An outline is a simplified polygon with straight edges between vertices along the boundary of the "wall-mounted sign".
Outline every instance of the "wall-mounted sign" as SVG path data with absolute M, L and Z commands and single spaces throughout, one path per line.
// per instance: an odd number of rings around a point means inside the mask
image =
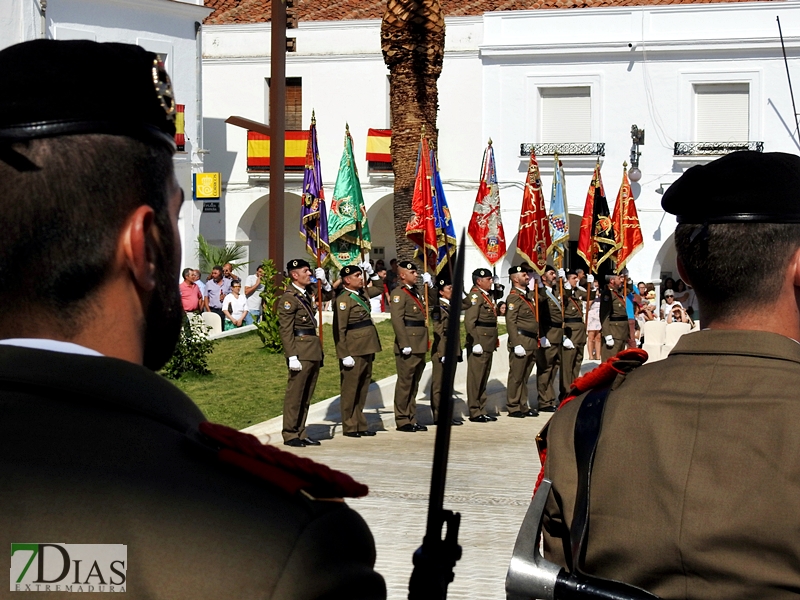
M 221 197 L 220 189 L 221 173 L 196 173 L 193 175 L 194 191 L 194 199 L 217 199 Z
M 203 208 L 202 213 L 220 213 L 220 206 L 219 202 L 203 202 Z

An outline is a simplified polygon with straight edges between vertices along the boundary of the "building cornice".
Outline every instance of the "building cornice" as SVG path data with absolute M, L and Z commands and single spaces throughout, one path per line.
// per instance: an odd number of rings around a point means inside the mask
M 213 12 L 213 10 L 202 5 L 193 4 L 176 0 L 94 0 L 95 3 L 100 4 L 107 8 L 110 5 L 118 5 L 138 11 L 145 11 L 158 12 L 162 14 L 169 14 L 186 17 L 188 15 L 197 20 L 201 21 Z

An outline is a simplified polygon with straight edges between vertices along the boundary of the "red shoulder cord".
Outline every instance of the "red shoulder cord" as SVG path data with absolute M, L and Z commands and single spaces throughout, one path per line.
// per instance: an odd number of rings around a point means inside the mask
M 261 443 L 255 436 L 243 433 L 223 425 L 205 422 L 199 425 L 200 432 L 219 446 L 217 456 L 219 460 L 236 466 L 281 488 L 292 495 L 302 490 L 314 498 L 326 499 L 367 496 L 369 487 L 354 480 L 351 476 L 309 459 Z
M 589 390 L 611 385 L 617 376 L 630 371 L 630 365 L 624 370 L 617 367 L 615 363 L 622 361 L 633 363 L 637 367 L 647 361 L 648 357 L 647 352 L 641 349 L 627 349 L 610 358 L 596 368 L 575 380 L 572 384 L 569 394 L 559 406 L 558 410 L 568 403 Z M 535 493 L 544 477 L 545 463 L 547 455 L 547 448 L 545 445 L 539 452 L 541 467 L 534 489 Z

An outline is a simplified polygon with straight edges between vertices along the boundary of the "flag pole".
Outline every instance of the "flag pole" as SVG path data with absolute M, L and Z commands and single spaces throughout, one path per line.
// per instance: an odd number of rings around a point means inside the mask
M 562 325 L 564 318 L 564 294 L 563 279 L 559 276 L 559 288 L 561 307 Z M 556 249 L 556 253 L 558 256 L 557 264 L 559 269 L 563 269 L 563 257 Z
M 319 323 L 318 322 L 320 344 L 322 344 L 323 340 L 322 302 L 322 286 L 321 281 L 317 277 L 317 303 L 318 307 Z M 321 218 L 321 206 L 316 226 L 316 232 L 317 236 L 316 243 L 316 251 L 317 267 L 322 268 L 321 259 L 320 243 L 321 235 L 320 224 Z

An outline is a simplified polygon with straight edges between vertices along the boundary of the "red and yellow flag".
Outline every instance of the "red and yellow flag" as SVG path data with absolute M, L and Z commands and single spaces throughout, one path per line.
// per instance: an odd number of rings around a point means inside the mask
M 176 104 L 176 111 L 175 128 L 176 126 L 175 140 L 176 146 L 178 151 L 185 151 L 185 105 L 180 104 Z
M 302 170 L 305 166 L 309 135 L 309 130 L 286 130 L 285 135 L 285 167 L 297 167 Z M 248 148 L 247 167 L 270 167 L 270 137 L 253 131 L 247 131 Z
M 617 241 L 617 251 L 616 258 L 617 270 L 621 271 L 636 252 L 644 246 L 643 237 L 633 195 L 626 171 L 627 164 L 623 164 L 623 179 L 618 194 L 612 218 Z
M 492 267 L 506 254 L 506 241 L 500 211 L 499 189 L 491 138 L 483 157 L 480 183 L 471 218 L 468 228 L 468 233 L 473 242 Z
M 581 221 L 577 252 L 586 262 L 592 272 L 597 273 L 600 265 L 613 256 L 617 246 L 613 224 L 605 195 L 600 172 L 600 165 L 598 161 L 595 168 L 591 183 L 587 195 L 583 216 Z
M 368 131 L 366 146 L 366 160 L 370 162 L 378 162 L 391 163 L 391 129 L 370 129 Z
M 524 190 L 517 242 L 517 252 L 540 275 L 544 272 L 547 262 L 547 257 L 551 244 L 551 237 L 549 220 L 542 189 L 539 167 L 533 150 L 531 150 L 529 165 Z
M 426 267 L 429 262 L 436 266 L 436 258 L 438 251 L 437 237 L 434 217 L 432 185 L 433 185 L 431 167 L 429 162 L 430 152 L 426 138 L 422 137 L 420 144 L 415 184 L 412 200 L 412 209 L 413 215 L 407 224 L 406 235 L 420 250 L 425 252 Z

